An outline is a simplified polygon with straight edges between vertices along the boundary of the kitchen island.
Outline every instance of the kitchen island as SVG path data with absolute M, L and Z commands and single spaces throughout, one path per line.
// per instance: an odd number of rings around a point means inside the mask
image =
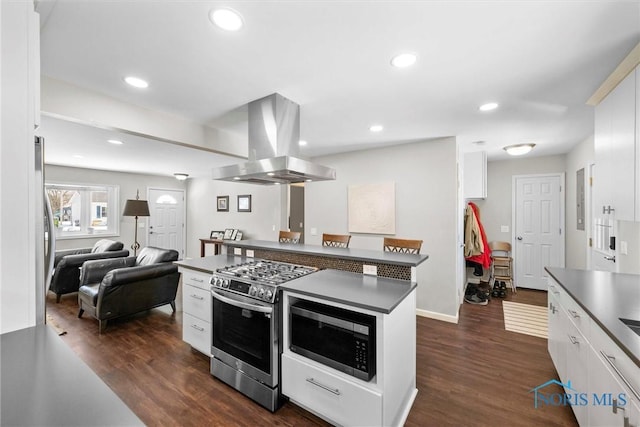
M 640 275 L 625 274 L 558 268 L 546 268 L 550 275 L 548 289 L 548 350 L 567 396 L 576 396 L 569 403 L 579 424 L 597 426 L 624 426 L 640 424 L 640 337 L 628 324 L 640 325 Z

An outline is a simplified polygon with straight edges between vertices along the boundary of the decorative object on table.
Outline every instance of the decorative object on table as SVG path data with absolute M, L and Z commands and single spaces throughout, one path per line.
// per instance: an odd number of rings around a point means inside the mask
M 352 233 L 395 234 L 395 182 L 387 182 L 389 183 L 350 185 L 348 188 L 348 231 Z
M 218 196 L 217 199 L 217 211 L 220 212 L 228 212 L 229 210 L 229 196 Z
M 224 235 L 224 232 L 222 231 L 211 231 L 210 235 L 210 239 L 214 239 L 219 240 L 223 239 Z
M 238 195 L 237 198 L 237 211 L 240 212 L 251 212 L 251 195 Z
M 243 233 L 241 231 L 237 231 L 236 236 L 235 234 L 235 239 L 233 240 L 242 240 Z
M 131 247 L 134 252 L 134 258 L 137 254 L 137 250 L 141 247 L 137 240 L 138 221 L 138 217 L 150 216 L 148 204 L 147 200 L 139 200 L 139 190 L 136 191 L 136 200 L 130 199 L 126 200 L 124 209 L 123 216 L 135 216 L 135 224 L 134 243 Z
M 235 229 L 229 229 L 231 228 L 227 229 L 226 229 L 223 235 L 223 239 L 225 240 L 229 240 L 232 239 L 233 234 L 234 236 Z
M 229 239 L 232 240 L 236 240 L 236 238 L 238 231 L 237 229 L 233 229 L 231 236 Z

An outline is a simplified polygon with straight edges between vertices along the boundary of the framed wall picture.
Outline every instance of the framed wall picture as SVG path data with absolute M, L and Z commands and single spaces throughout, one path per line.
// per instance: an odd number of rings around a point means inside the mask
M 237 211 L 240 212 L 251 212 L 251 195 L 238 195 L 237 198 Z
M 227 240 L 232 239 L 232 237 L 234 234 L 235 229 L 226 229 L 223 235 L 223 239 Z
M 211 231 L 210 235 L 210 239 L 221 240 L 224 236 L 224 232 L 222 231 Z
M 240 231 L 239 231 L 236 233 L 235 240 L 242 240 L 243 233 Z
M 220 212 L 228 212 L 229 210 L 229 196 L 218 196 L 217 199 L 217 211 Z

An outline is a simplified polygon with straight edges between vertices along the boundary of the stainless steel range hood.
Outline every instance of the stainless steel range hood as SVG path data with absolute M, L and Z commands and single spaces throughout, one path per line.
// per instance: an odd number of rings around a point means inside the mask
M 335 180 L 336 176 L 334 169 L 307 161 L 299 158 L 299 142 L 300 110 L 299 105 L 276 93 L 249 103 L 248 107 L 249 126 L 248 130 L 249 148 L 249 162 L 231 165 L 213 169 L 213 180 L 219 180 L 260 184 L 266 185 L 278 183 L 285 184 L 312 181 Z

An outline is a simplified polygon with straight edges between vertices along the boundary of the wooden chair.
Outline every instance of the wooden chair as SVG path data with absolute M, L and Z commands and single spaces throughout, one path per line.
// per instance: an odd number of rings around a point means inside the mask
M 282 243 L 289 243 L 298 244 L 301 236 L 301 232 L 284 231 L 280 231 L 279 234 L 279 242 Z
M 404 239 L 390 238 L 385 237 L 383 244 L 383 250 L 387 252 L 393 252 L 413 254 L 419 254 L 423 240 Z
M 322 246 L 348 248 L 351 236 L 349 235 L 324 234 L 323 234 L 322 239 Z
M 516 293 L 516 286 L 513 277 L 513 260 L 511 256 L 511 244 L 507 242 L 493 241 L 489 243 L 489 247 L 492 251 L 491 258 L 492 259 L 491 268 L 490 286 L 493 287 L 495 281 L 504 281 L 509 283 L 513 292 Z

